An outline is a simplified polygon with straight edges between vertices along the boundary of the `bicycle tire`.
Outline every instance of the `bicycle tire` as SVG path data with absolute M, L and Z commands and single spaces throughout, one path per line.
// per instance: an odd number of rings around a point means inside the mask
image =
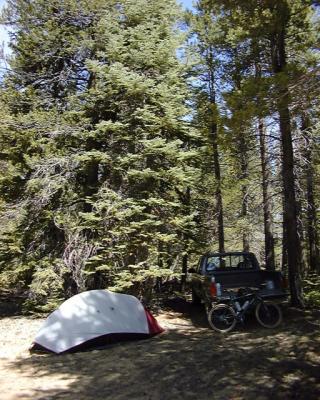
M 226 333 L 231 331 L 235 326 L 237 321 L 235 312 L 232 307 L 231 307 L 226 304 L 218 304 L 211 309 L 208 314 L 208 321 L 211 328 L 216 331 L 222 333 Z
M 257 306 L 255 310 L 255 314 L 256 318 L 260 325 L 267 328 L 274 328 L 278 326 L 279 326 L 282 321 L 282 312 L 280 308 L 277 304 L 274 303 L 269 301 L 270 302 L 260 302 Z

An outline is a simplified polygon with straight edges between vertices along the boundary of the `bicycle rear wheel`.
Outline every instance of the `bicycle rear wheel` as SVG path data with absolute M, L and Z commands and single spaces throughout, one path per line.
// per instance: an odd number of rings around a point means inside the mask
M 225 304 L 218 304 L 211 309 L 208 314 L 208 321 L 211 328 L 216 331 L 223 333 L 231 331 L 235 327 L 236 323 L 236 316 L 235 312 L 232 307 Z
M 267 328 L 274 328 L 278 326 L 282 321 L 282 313 L 280 307 L 276 304 L 272 302 L 260 302 L 257 306 L 255 310 L 255 315 L 258 322 L 263 326 Z

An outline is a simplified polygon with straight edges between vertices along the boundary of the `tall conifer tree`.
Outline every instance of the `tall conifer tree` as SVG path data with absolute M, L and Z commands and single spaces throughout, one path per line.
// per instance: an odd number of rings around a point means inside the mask
M 45 301 L 47 295 L 55 297 L 71 294 L 89 287 L 111 287 L 144 293 L 153 286 L 155 277 L 172 273 L 179 254 L 186 250 L 185 241 L 194 225 L 192 212 L 182 200 L 183 194 L 190 196 L 198 175 L 197 161 L 198 153 L 193 144 L 197 137 L 196 131 L 189 128 L 186 121 L 188 96 L 183 76 L 184 68 L 176 54 L 183 38 L 178 28 L 180 10 L 173 1 L 105 1 L 83 2 L 80 12 L 76 1 L 32 1 L 11 1 L 6 12 L 7 23 L 14 24 L 12 70 L 6 78 L 1 96 L 12 114 L 1 134 L 15 141 L 16 145 L 7 157 L 18 183 L 11 179 L 11 186 L 23 189 L 18 193 L 14 193 L 8 200 L 15 209 L 15 233 L 21 236 L 18 252 L 12 252 L 11 262 L 2 265 L 7 269 L 11 267 L 15 273 L 25 271 L 24 281 L 30 284 L 37 301 Z M 27 154 L 19 157 L 23 144 Z

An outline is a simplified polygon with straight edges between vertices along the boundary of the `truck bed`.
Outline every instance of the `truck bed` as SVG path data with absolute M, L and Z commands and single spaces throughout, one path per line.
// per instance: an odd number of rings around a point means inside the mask
M 253 270 L 229 271 L 220 271 L 222 270 L 211 273 L 215 278 L 216 283 L 220 283 L 222 290 L 229 289 L 245 287 L 260 288 L 259 296 L 260 295 L 265 298 L 281 298 L 286 297 L 286 293 L 283 290 L 281 283 L 281 273 L 274 271 L 257 270 Z M 267 282 L 267 281 L 271 281 L 275 284 L 273 289 L 263 288 L 261 290 L 261 285 Z

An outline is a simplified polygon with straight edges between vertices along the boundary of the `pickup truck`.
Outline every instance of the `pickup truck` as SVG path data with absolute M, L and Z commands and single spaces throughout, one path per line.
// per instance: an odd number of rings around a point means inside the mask
M 249 252 L 230 252 L 226 253 L 207 253 L 201 257 L 196 268 L 191 268 L 188 270 L 189 274 L 188 281 L 192 290 L 192 299 L 193 303 L 203 303 L 208 306 L 220 296 L 223 296 L 224 290 L 235 290 L 246 287 L 260 289 L 259 294 L 262 298 L 283 300 L 287 297 L 286 288 L 286 281 L 280 272 L 274 271 L 269 271 L 261 269 L 257 260 L 254 254 Z

